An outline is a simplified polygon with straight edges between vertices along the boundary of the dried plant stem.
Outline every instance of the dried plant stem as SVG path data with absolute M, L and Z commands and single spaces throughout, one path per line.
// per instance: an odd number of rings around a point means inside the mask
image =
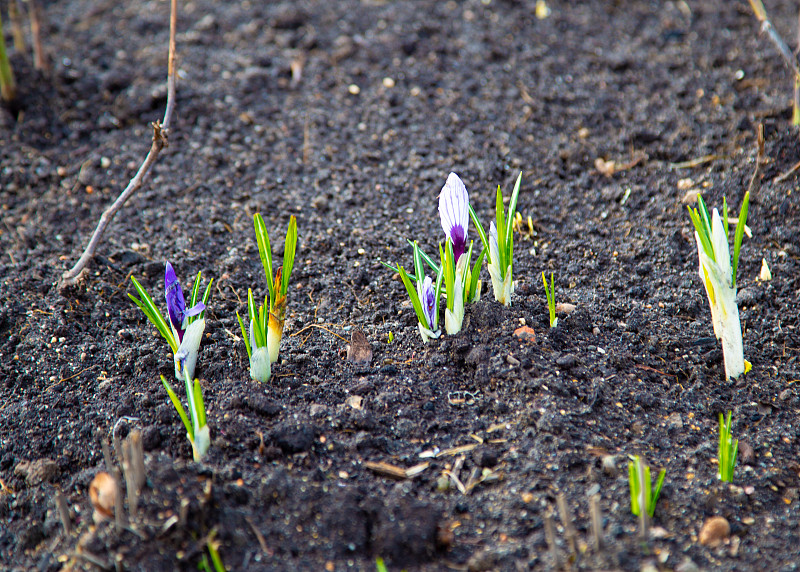
M 143 448 L 140 431 L 134 430 L 125 441 L 123 445 L 123 468 L 127 491 L 129 510 L 131 518 L 135 520 L 138 515 L 138 499 L 145 482 L 143 452 Z
M 559 568 L 560 563 L 560 559 L 555 537 L 555 531 L 552 513 L 547 513 L 544 518 L 545 537 L 550 553 L 552 561 L 553 569 Z
M 765 9 L 761 0 L 748 0 L 753 10 L 756 17 L 761 24 L 761 29 L 769 38 L 778 50 L 785 62 L 794 73 L 796 77 L 800 77 L 800 65 L 788 46 L 775 29 L 768 17 Z
M 592 532 L 595 548 L 598 552 L 602 550 L 603 546 L 603 536 L 602 517 L 600 507 L 600 496 L 597 493 L 590 498 L 590 510 L 592 526 Z
M 24 34 L 22 27 L 22 21 L 20 0 L 10 0 L 9 2 L 8 9 L 15 51 L 21 54 L 26 52 L 26 46 Z
M 69 535 L 72 530 L 71 522 L 69 514 L 69 510 L 66 499 L 60 491 L 56 491 L 55 498 L 55 502 L 58 513 L 64 529 L 65 535 Z
M 171 0 L 170 31 L 168 65 L 168 91 L 166 108 L 163 121 L 153 123 L 153 134 L 151 147 L 144 161 L 135 175 L 124 190 L 109 208 L 104 211 L 92 236 L 84 252 L 74 266 L 62 275 L 60 288 L 76 284 L 86 269 L 87 264 L 93 257 L 105 230 L 116 214 L 130 197 L 141 187 L 147 175 L 157 159 L 162 149 L 168 145 L 168 138 L 175 102 L 175 72 L 174 68 L 175 48 L 175 40 L 177 21 L 177 0 Z
M 43 72 L 48 68 L 47 63 L 42 46 L 41 37 L 41 14 L 37 0 L 28 0 L 30 5 L 29 12 L 34 58 L 34 68 Z
M 559 514 L 563 524 L 566 538 L 568 543 L 571 556 L 577 556 L 577 549 L 576 540 L 577 534 L 573 525 L 572 516 L 568 508 L 565 495 L 563 493 L 558 495 L 557 500 L 557 505 L 559 510 Z
M 759 124 L 757 131 L 757 152 L 755 169 L 748 185 L 748 191 L 750 194 L 752 200 L 760 185 L 760 175 L 761 167 L 764 163 L 765 149 L 764 129 L 763 124 Z

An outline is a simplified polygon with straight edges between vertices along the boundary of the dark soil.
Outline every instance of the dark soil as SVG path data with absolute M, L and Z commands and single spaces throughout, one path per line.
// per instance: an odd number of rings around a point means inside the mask
M 195 570 L 207 551 L 206 538 L 214 529 L 228 570 L 373 570 L 379 556 L 394 570 L 543 570 L 557 568 L 545 538 L 545 521 L 563 492 L 574 518 L 579 548 L 568 565 L 580 570 L 797 570 L 800 528 L 799 199 L 797 176 L 777 179 L 800 159 L 797 129 L 790 126 L 792 80 L 744 2 L 551 1 L 549 18 L 536 19 L 533 0 L 271 2 L 190 2 L 180 7 L 178 45 L 179 84 L 173 137 L 145 187 L 118 213 L 82 285 L 58 291 L 58 277 L 77 259 L 102 212 L 132 177 L 149 147 L 150 123 L 162 117 L 165 103 L 169 2 L 61 0 L 42 3 L 49 73 L 33 72 L 28 54 L 12 54 L 21 90 L 19 113 L 0 110 L 0 281 L 0 568 L 14 570 L 94 569 L 97 564 L 124 570 Z M 485 269 L 483 300 L 467 308 L 463 331 L 423 345 L 403 285 L 378 259 L 412 265 L 406 238 L 416 239 L 431 253 L 442 238 L 436 198 L 450 170 L 463 176 L 476 211 L 488 224 L 498 183 L 508 193 L 519 171 L 524 172 L 518 210 L 533 220 L 535 236 L 516 235 L 515 291 L 510 309 L 495 303 Z M 768 163 L 752 201 L 739 274 L 739 298 L 746 356 L 754 370 L 739 382 L 725 383 L 721 351 L 697 270 L 697 255 L 683 194 L 697 188 L 714 207 L 726 197 L 736 213 L 755 166 L 755 130 L 764 123 Z M 215 282 L 198 364 L 213 442 L 204 462 L 194 464 L 184 430 L 158 378 L 173 371 L 170 349 L 126 296 L 134 274 L 162 305 L 164 261 L 172 262 L 185 287 L 198 271 Z M 300 239 L 280 360 L 268 385 L 251 382 L 235 312 L 244 312 L 247 288 L 266 293 L 251 222 L 262 212 L 279 255 L 289 215 L 297 215 Z M 104 464 L 101 445 L 117 424 L 119 436 L 142 430 L 148 480 L 130 530 L 92 522 L 87 485 Z M 629 502 L 626 456 L 636 454 L 668 472 L 649 541 L 641 542 Z M 729 410 L 742 445 L 732 487 L 716 480 L 717 413 Z M 576 305 L 551 331 L 540 272 L 555 272 L 557 301 Z M 729 520 L 732 534 L 718 549 L 699 545 L 702 522 L 717 514 Z M 589 497 L 600 494 L 606 545 L 598 552 L 591 541 Z M 368 364 L 347 361 L 346 343 L 357 329 L 367 336 L 374 356 Z M 795 38 L 796 6 L 767 6 L 784 38 Z M 412 479 L 392 480 L 367 464 L 430 465 Z M 74 530 L 66 535 L 53 502 L 57 490 L 65 496 Z M 556 546 L 563 567 L 570 551 L 563 525 L 556 513 Z M 598 157 L 630 167 L 607 177 L 594 167 Z M 757 281 L 763 257 L 773 270 L 772 282 Z M 513 335 L 523 322 L 535 330 L 535 341 Z M 472 487 L 464 495 L 450 474 Z

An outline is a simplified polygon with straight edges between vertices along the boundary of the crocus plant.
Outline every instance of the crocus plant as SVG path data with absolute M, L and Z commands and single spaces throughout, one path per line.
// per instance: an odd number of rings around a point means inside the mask
M 139 297 L 128 294 L 132 301 L 144 312 L 146 316 L 168 343 L 174 355 L 175 375 L 177 379 L 183 379 L 183 369 L 187 368 L 189 377 L 193 377 L 200 343 L 205 326 L 204 313 L 210 296 L 213 279 L 209 283 L 201 300 L 198 300 L 201 276 L 199 271 L 193 285 L 190 300 L 190 306 L 187 310 L 183 293 L 172 266 L 167 261 L 165 272 L 165 295 L 168 313 L 168 321 L 164 318 L 147 292 L 132 275 L 131 279 Z
M 297 236 L 297 227 L 296 218 L 291 216 L 285 240 L 283 263 L 273 275 L 273 265 L 271 249 L 267 230 L 261 215 L 257 213 L 254 217 L 254 223 L 260 258 L 265 271 L 269 294 L 269 315 L 267 329 L 267 344 L 270 362 L 274 363 L 278 358 L 281 339 L 285 321 L 285 315 L 287 304 L 287 290 L 296 252 Z
M 726 379 L 737 378 L 749 371 L 752 365 L 743 358 L 742 336 L 736 297 L 736 277 L 741 246 L 748 212 L 749 192 L 744 197 L 735 231 L 733 258 L 731 259 L 728 242 L 728 214 L 727 203 L 723 199 L 723 216 L 715 208 L 710 215 L 702 196 L 698 196 L 698 208 L 689 208 L 689 213 L 694 226 L 699 259 L 699 274 L 705 287 L 711 310 L 713 327 L 716 337 L 722 341 Z
M 424 271 L 421 252 L 416 242 L 413 242 L 415 275 L 412 279 L 402 266 L 398 266 L 398 271 L 410 298 L 418 319 L 418 326 L 423 342 L 440 337 L 438 301 L 440 295 L 443 273 L 439 272 L 435 285 L 430 277 L 424 274 Z
M 446 236 L 445 244 L 440 246 L 441 271 L 444 276 L 447 304 L 445 312 L 445 329 L 448 334 L 459 333 L 463 321 L 465 301 L 472 302 L 480 300 L 481 283 L 478 279 L 480 268 L 485 252 L 481 253 L 475 266 L 471 268 L 472 243 L 468 239 L 468 229 L 470 208 L 468 193 L 464 184 L 456 173 L 450 173 L 439 195 L 439 212 L 442 227 Z M 435 270 L 439 269 L 429 262 Z
M 268 301 L 265 297 L 264 303 L 257 307 L 254 301 L 252 290 L 248 290 L 248 301 L 249 335 L 241 318 L 237 311 L 237 316 L 245 345 L 250 361 L 250 375 L 252 379 L 262 382 L 268 381 L 271 375 L 271 364 L 268 343 L 269 336 L 268 331 Z
M 521 172 L 516 181 L 511 197 L 507 217 L 504 212 L 502 191 L 499 185 L 496 194 L 496 221 L 491 221 L 488 237 L 481 225 L 473 209 L 469 206 L 469 213 L 478 231 L 484 246 L 489 251 L 488 267 L 496 300 L 505 305 L 510 306 L 513 289 L 513 224 L 521 182 Z
M 210 446 L 210 432 L 206 420 L 206 413 L 200 383 L 196 378 L 193 382 L 187 366 L 182 368 L 189 410 L 188 416 L 176 393 L 162 374 L 161 380 L 174 406 L 185 426 L 188 438 L 192 446 L 194 461 L 200 462 Z

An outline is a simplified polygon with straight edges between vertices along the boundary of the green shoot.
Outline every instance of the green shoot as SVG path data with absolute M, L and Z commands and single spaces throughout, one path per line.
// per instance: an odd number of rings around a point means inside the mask
M 510 299 L 513 288 L 513 231 L 517 202 L 520 190 L 522 173 L 520 173 L 513 189 L 507 214 L 504 211 L 502 191 L 499 185 L 496 193 L 495 220 L 490 226 L 490 231 L 488 235 L 480 223 L 474 210 L 470 205 L 469 209 L 470 217 L 475 225 L 488 255 L 487 259 L 494 292 L 495 299 L 506 305 L 510 305 Z
M 202 397 L 202 392 L 199 380 L 192 381 L 187 368 L 181 368 L 184 373 L 185 387 L 189 409 L 188 415 L 176 393 L 165 377 L 161 375 L 161 380 L 170 398 L 186 429 L 193 451 L 194 461 L 199 462 L 207 451 L 210 445 L 209 429 L 207 425 L 205 406 Z
M 16 99 L 16 85 L 13 72 L 6 51 L 5 37 L 3 31 L 2 18 L 0 15 L 0 98 L 8 104 Z
M 297 224 L 295 216 L 291 216 L 286 235 L 283 261 L 283 265 L 273 273 L 273 263 L 269 237 L 263 219 L 257 212 L 254 216 L 254 224 L 259 254 L 266 277 L 269 294 L 268 336 L 269 356 L 270 362 L 277 362 L 285 319 L 288 286 L 295 259 L 298 234 L 297 233 Z
M 431 292 L 424 291 L 425 285 L 425 279 L 422 254 L 416 242 L 414 242 L 414 265 L 415 273 L 413 279 L 401 265 L 397 268 L 415 311 L 419 324 L 436 336 L 439 321 L 438 306 L 438 301 L 440 297 L 443 277 L 444 272 L 439 272 L 436 278 L 435 289 Z M 433 305 L 429 308 L 430 318 L 426 313 L 423 303 L 427 301 L 433 293 Z M 427 341 L 427 337 L 423 334 L 423 340 Z
M 731 420 L 732 412 L 728 411 L 726 420 L 722 413 L 719 413 L 719 434 L 718 457 L 718 477 L 724 482 L 732 482 L 738 451 L 738 439 L 732 439 L 731 432 Z
M 548 289 L 548 283 L 544 272 L 542 272 L 542 276 L 544 284 L 544 287 L 548 302 L 549 316 L 550 327 L 553 328 L 557 327 L 558 319 L 555 314 L 554 282 L 553 273 L 551 273 L 550 285 Z
M 138 298 L 132 294 L 128 293 L 129 298 L 141 309 L 148 319 L 157 329 L 169 344 L 174 355 L 178 351 L 179 343 L 172 329 L 155 305 L 152 299 L 147 292 L 136 279 L 131 275 L 131 279 L 138 294 Z
M 378 557 L 377 559 L 376 557 L 376 572 L 388 572 L 388 570 L 382 558 Z
M 654 516 L 655 509 L 665 478 L 666 470 L 661 468 L 654 488 L 652 488 L 650 468 L 644 464 L 639 456 L 631 456 L 628 464 L 630 496 L 631 498 L 631 510 L 634 515 L 639 516 L 643 506 L 650 517 Z M 642 490 L 642 483 L 644 487 Z

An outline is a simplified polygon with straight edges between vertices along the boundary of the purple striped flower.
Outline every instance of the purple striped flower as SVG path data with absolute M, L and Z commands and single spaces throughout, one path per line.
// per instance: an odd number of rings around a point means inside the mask
M 434 328 L 434 320 L 436 309 L 436 302 L 435 291 L 432 280 L 429 276 L 425 276 L 420 293 L 420 301 L 427 321 L 426 328 L 433 330 Z
M 448 177 L 446 182 L 439 195 L 439 210 L 443 231 L 453 244 L 454 262 L 456 265 L 460 257 L 467 250 L 467 231 L 469 220 L 469 197 L 464 184 L 456 174 L 451 172 Z
M 167 261 L 165 275 L 165 294 L 169 317 L 173 328 L 177 334 L 178 342 L 182 342 L 184 333 L 188 325 L 187 320 L 189 317 L 196 316 L 205 310 L 205 306 L 201 301 L 193 307 L 187 310 L 183 293 L 173 268 Z

